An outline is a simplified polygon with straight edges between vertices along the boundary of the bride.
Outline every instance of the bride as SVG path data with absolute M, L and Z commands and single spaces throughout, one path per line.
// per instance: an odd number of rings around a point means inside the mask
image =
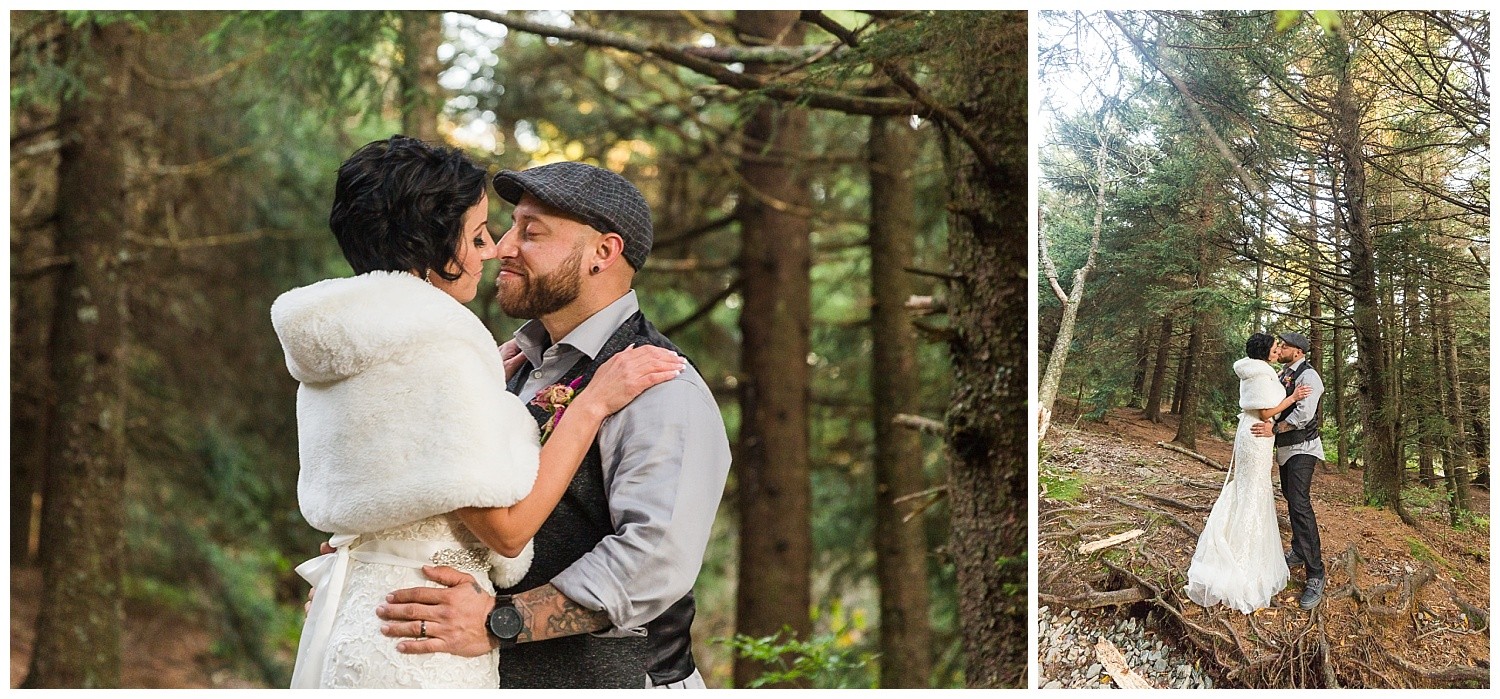
M 497 652 L 471 659 L 443 653 L 409 655 L 396 652 L 397 640 L 382 636 L 375 610 L 389 592 L 406 587 L 435 586 L 421 574 L 422 565 L 447 565 L 469 573 L 486 592 L 518 582 L 529 567 L 532 537 L 557 504 L 594 439 L 601 422 L 647 388 L 679 374 L 684 362 L 675 353 L 650 346 L 625 351 L 610 359 L 567 407 L 542 447 L 535 421 L 519 398 L 505 391 L 506 367 L 488 329 L 462 305 L 475 297 L 485 261 L 496 257 L 487 224 L 486 172 L 458 151 L 397 136 L 361 147 L 339 169 L 329 224 L 356 276 L 323 281 L 282 294 L 270 309 L 291 375 L 298 380 L 299 505 L 311 526 L 332 533 L 332 552 L 297 567 L 315 589 L 299 647 L 291 687 L 436 687 L 493 688 L 499 685 Z
M 1257 422 L 1266 421 L 1308 393 L 1305 387 L 1300 387 L 1289 397 L 1268 360 L 1280 341 L 1269 334 L 1257 333 L 1246 340 L 1246 357 L 1235 362 L 1234 369 L 1240 380 L 1240 413 L 1229 474 L 1198 541 L 1188 572 L 1187 597 L 1205 607 L 1220 603 L 1246 614 L 1268 606 L 1273 595 L 1284 588 L 1290 574 L 1283 555 L 1274 502 L 1270 473 L 1274 460 L 1274 438 L 1254 436 L 1249 429 Z

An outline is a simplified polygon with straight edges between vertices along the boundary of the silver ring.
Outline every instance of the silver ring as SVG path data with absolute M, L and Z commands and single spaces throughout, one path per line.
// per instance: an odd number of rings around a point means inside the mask
M 421 620 L 419 629 L 419 639 L 427 639 L 426 625 L 426 620 Z

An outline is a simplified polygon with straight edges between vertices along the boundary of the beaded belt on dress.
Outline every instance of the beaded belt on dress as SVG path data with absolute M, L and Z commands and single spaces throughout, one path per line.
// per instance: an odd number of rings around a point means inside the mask
M 336 551 L 307 561 L 297 567 L 296 572 L 314 586 L 313 598 L 304 626 L 291 684 L 291 688 L 318 688 L 326 649 L 345 583 L 350 560 L 419 569 L 426 565 L 445 565 L 481 576 L 490 570 L 489 549 L 481 547 L 467 547 L 454 541 L 361 540 L 357 535 L 339 534 L 332 537 L 328 542 Z

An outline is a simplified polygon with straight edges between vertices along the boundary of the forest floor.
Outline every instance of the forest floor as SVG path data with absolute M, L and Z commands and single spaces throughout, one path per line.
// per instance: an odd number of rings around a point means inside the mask
M 1059 652 L 1048 637 L 1040 637 L 1043 686 L 1110 686 L 1109 672 L 1096 670 L 1094 644 L 1106 629 L 1118 629 L 1123 617 L 1134 617 L 1172 656 L 1142 648 L 1129 652 L 1166 668 L 1167 680 L 1205 673 L 1218 687 L 1487 687 L 1489 683 L 1489 522 L 1485 518 L 1460 530 L 1449 526 L 1444 491 L 1410 485 L 1403 494 L 1407 509 L 1421 526 L 1411 528 L 1390 511 L 1363 506 L 1361 471 L 1339 474 L 1320 465 L 1311 489 L 1329 582 L 1324 602 L 1310 614 L 1296 605 L 1306 579 L 1300 566 L 1270 607 L 1247 616 L 1220 606 L 1205 610 L 1181 594 L 1199 531 L 1224 482 L 1224 472 L 1158 445 L 1175 437 L 1176 417 L 1168 415 L 1161 425 L 1147 422 L 1138 408 L 1113 410 L 1101 421 L 1080 420 L 1061 399 L 1042 451 L 1037 562 L 1039 605 L 1048 608 L 1038 625 L 1088 652 Z M 1232 444 L 1207 434 L 1198 438 L 1195 452 L 1227 465 Z M 1081 555 L 1078 546 L 1136 529 L 1145 533 L 1120 544 Z M 1473 487 L 1473 511 L 1489 514 L 1489 492 Z M 1277 506 L 1284 546 L 1289 539 L 1285 502 L 1277 491 Z
M 262 686 L 246 680 L 229 669 L 229 663 L 215 654 L 215 633 L 200 622 L 162 606 L 127 600 L 124 631 L 121 686 L 129 688 L 252 688 Z M 41 587 L 41 570 L 35 567 L 12 567 L 10 573 L 11 594 L 10 687 L 17 688 L 27 673 L 35 639 L 35 621 L 39 606 Z

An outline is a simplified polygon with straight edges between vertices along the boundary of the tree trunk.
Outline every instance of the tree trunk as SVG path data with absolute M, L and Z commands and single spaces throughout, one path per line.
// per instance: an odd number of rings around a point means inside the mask
M 58 202 L 59 254 L 73 261 L 62 273 L 54 319 L 53 372 L 59 403 L 50 438 L 52 462 L 48 470 L 44 500 L 43 588 L 27 687 L 118 687 L 121 667 L 122 588 L 125 458 L 124 340 L 123 221 L 127 220 L 126 174 L 122 151 L 130 142 L 121 131 L 122 108 L 127 99 L 131 50 L 138 37 L 130 22 L 120 21 L 102 27 L 87 22 L 64 35 L 65 52 L 79 58 L 83 92 L 61 104 L 60 121 L 67 128 L 60 156 Z
M 1205 303 L 1200 294 L 1193 301 L 1193 321 L 1184 360 L 1187 364 L 1182 383 L 1179 427 L 1173 441 L 1189 449 L 1195 449 L 1198 421 L 1201 367 L 1209 364 L 1202 355 L 1205 336 L 1208 324 L 1208 312 L 1203 307 Z M 1205 192 L 1198 243 L 1197 266 L 1195 282 L 1197 290 L 1205 290 L 1208 284 L 1210 257 L 1207 239 L 1209 225 L 1212 219 L 1210 200 Z
M 1336 471 L 1342 474 L 1348 472 L 1350 464 L 1349 459 L 1349 426 L 1346 409 L 1345 366 L 1342 332 L 1340 328 L 1343 322 L 1341 306 L 1335 303 L 1334 319 L 1335 323 L 1332 331 L 1333 355 L 1330 360 L 1332 377 L 1334 421 L 1337 427 L 1337 452 Z
M 1435 461 L 1435 448 L 1429 435 L 1423 435 L 1418 441 L 1418 459 L 1419 481 L 1424 487 L 1431 488 L 1436 486 Z
M 904 512 L 894 500 L 926 489 L 920 432 L 894 424 L 895 415 L 920 413 L 920 378 L 916 363 L 916 336 L 904 304 L 911 293 L 910 276 L 903 271 L 913 258 L 916 223 L 912 167 L 917 155 L 917 134 L 904 117 L 872 117 L 869 144 L 873 363 L 871 374 L 875 443 L 875 533 L 876 573 L 880 596 L 880 688 L 928 687 L 932 668 L 925 539 L 921 518 L 903 523 Z
M 1361 126 L 1362 110 L 1356 102 L 1346 64 L 1340 67 L 1340 82 L 1331 109 L 1334 154 L 1342 169 L 1343 209 L 1350 239 L 1349 256 L 1350 288 L 1360 381 L 1359 390 L 1363 422 L 1364 492 L 1366 502 L 1374 506 L 1389 507 L 1406 519 L 1400 500 L 1401 471 L 1395 450 L 1394 398 L 1388 394 L 1389 380 L 1388 354 L 1379 305 L 1379 290 L 1376 277 L 1374 237 L 1368 220 L 1364 144 Z
M 811 634 L 811 539 L 808 410 L 810 333 L 810 221 L 805 215 L 809 202 L 807 172 L 793 164 L 804 153 L 807 122 L 806 110 L 776 102 L 757 105 L 744 130 L 745 149 L 768 157 L 743 159 L 738 166 L 746 189 L 741 195 L 739 215 L 743 233 L 742 271 L 744 302 L 740 318 L 743 346 L 742 421 L 737 472 L 740 527 L 736 632 L 756 637 L 771 636 L 788 627 L 805 641 Z M 796 11 L 741 12 L 735 13 L 735 30 L 746 43 L 800 45 L 803 33 Z M 735 686 L 745 686 L 767 671 L 760 663 L 740 657 L 734 665 Z M 774 65 L 749 65 L 747 73 L 771 72 Z
M 1150 391 L 1145 409 L 1145 417 L 1153 423 L 1161 423 L 1161 404 L 1163 396 L 1166 374 L 1172 336 L 1173 321 L 1170 315 L 1163 315 L 1160 328 Z
M 951 550 L 957 573 L 958 617 L 964 654 L 966 684 L 971 687 L 1025 687 L 1027 662 L 1027 534 L 1028 490 L 1027 351 L 1026 344 L 1028 295 L 1027 178 L 1027 19 L 1024 11 L 954 12 L 938 21 L 963 23 L 962 50 L 952 51 L 943 87 L 980 142 L 988 146 L 994 166 L 987 168 L 968 145 L 945 128 L 945 159 L 950 187 L 948 225 L 952 271 L 956 280 L 949 283 L 953 391 L 946 419 L 951 507 Z
M 1320 377 L 1326 375 L 1324 364 L 1324 332 L 1321 319 L 1322 313 L 1322 305 L 1321 290 L 1319 286 L 1319 271 L 1322 265 L 1318 247 L 1317 228 L 1317 203 L 1316 170 L 1308 167 L 1305 171 L 1309 184 L 1309 219 L 1305 240 L 1308 250 L 1308 314 L 1310 318 L 1308 338 L 1310 347 L 1308 360 Z
M 1451 523 L 1456 525 L 1462 520 L 1462 513 L 1472 510 L 1469 491 L 1469 476 L 1470 472 L 1467 431 L 1461 385 L 1459 379 L 1456 329 L 1453 316 L 1451 294 L 1444 286 L 1441 291 L 1442 320 L 1442 334 L 1433 339 L 1445 348 L 1443 367 L 1448 388 L 1447 413 L 1453 429 L 1452 438 L 1449 442 L 1449 453 L 1444 460 L 1444 466 L 1453 486 L 1451 493 L 1450 508 Z
M 442 40 L 442 13 L 435 11 L 406 11 L 401 13 L 400 35 L 402 55 L 400 70 L 402 125 L 405 135 L 431 142 L 442 140 L 438 130 L 439 117 L 443 104 L 442 89 L 438 81 L 441 65 L 437 53 Z
M 1185 364 L 1180 390 L 1181 399 L 1178 429 L 1173 441 L 1187 449 L 1196 449 L 1199 394 L 1198 379 L 1199 372 L 1197 359 L 1202 350 L 1203 340 L 1204 312 L 1195 310 L 1189 336 L 1189 340 L 1182 360 Z
M 1140 409 L 1145 395 L 1145 384 L 1149 369 L 1149 363 L 1151 355 L 1149 340 L 1149 329 L 1143 326 L 1138 328 L 1135 345 L 1136 353 L 1136 358 L 1132 380 L 1132 391 L 1127 407 Z
M 1065 296 L 1058 282 L 1058 273 L 1049 255 L 1044 232 L 1039 234 L 1041 262 L 1054 292 L 1062 305 L 1063 310 L 1058 332 L 1039 387 L 1040 422 L 1037 439 L 1042 440 L 1046 435 L 1064 367 L 1069 353 L 1073 334 L 1087 279 L 1096 261 L 1102 232 L 1106 177 L 1107 153 L 1103 135 L 1104 125 L 1100 123 L 1100 142 L 1095 152 L 1095 195 L 1090 247 L 1084 265 L 1074 272 L 1071 288 Z
M 1189 354 L 1189 350 L 1185 347 L 1179 358 L 1175 380 L 1173 386 L 1170 413 L 1180 415 L 1182 411 L 1182 404 L 1188 380 L 1189 374 L 1193 367 L 1193 357 Z M 1190 338 L 1196 331 L 1196 324 L 1190 326 Z
M 12 279 L 11 329 L 10 494 L 10 559 L 12 566 L 31 565 L 35 560 L 36 551 L 33 544 L 38 533 L 33 525 L 49 462 L 48 427 L 55 404 L 56 391 L 52 387 L 50 372 L 50 320 L 57 291 L 51 274 L 39 279 Z M 47 226 L 39 230 L 12 233 L 12 250 L 23 249 L 28 253 L 14 257 L 16 267 L 25 266 L 28 261 L 48 258 L 55 254 L 56 227 Z M 56 165 L 54 161 L 45 169 L 12 170 L 12 188 L 17 187 L 19 179 L 33 177 L 46 181 L 49 188 L 55 185 Z

